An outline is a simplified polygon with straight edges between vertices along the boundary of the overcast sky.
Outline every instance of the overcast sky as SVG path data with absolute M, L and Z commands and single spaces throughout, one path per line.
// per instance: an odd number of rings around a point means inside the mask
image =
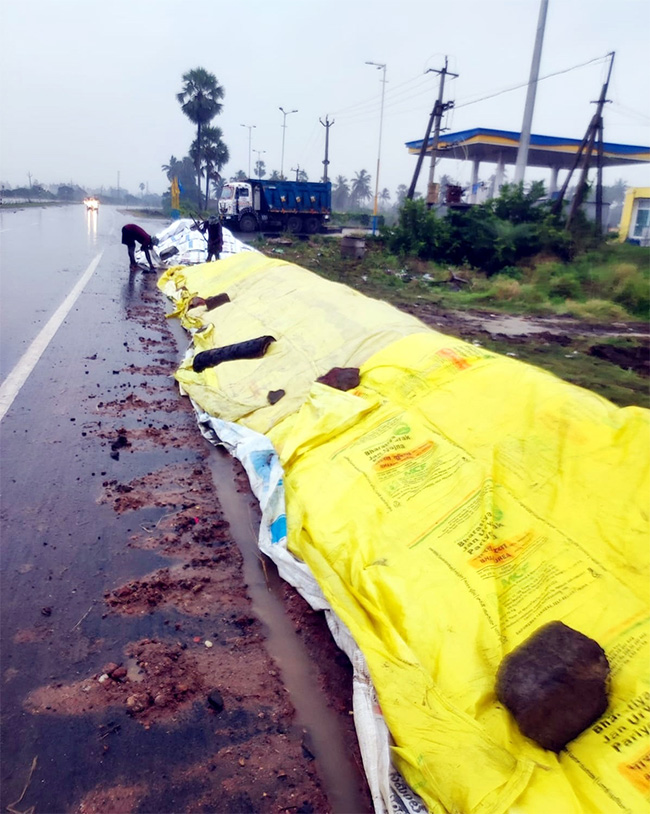
M 28 175 L 42 183 L 73 182 L 90 189 L 118 185 L 136 194 L 141 181 L 156 193 L 168 187 L 160 165 L 185 155 L 196 132 L 176 101 L 184 72 L 200 65 L 215 74 L 225 91 L 223 111 L 212 123 L 221 127 L 232 158 L 222 173 L 227 176 L 249 168 L 249 133 L 253 168 L 259 150 L 269 172 L 281 166 L 283 108 L 299 111 L 286 116 L 284 173 L 299 166 L 315 181 L 322 176 L 325 132 L 318 118 L 331 117 L 329 178 L 353 176 L 365 168 L 375 185 L 380 129 L 381 71 L 365 61 L 387 64 L 379 186 L 394 194 L 398 184 L 410 184 L 416 159 L 406 153 L 405 142 L 421 138 L 438 91 L 438 74 L 426 71 L 443 67 L 445 54 L 457 79 L 447 80 L 445 98 L 456 102 L 445 123 L 451 132 L 477 127 L 521 130 L 526 87 L 479 101 L 475 100 L 528 82 L 540 0 L 247 0 L 243 3 L 214 0 L 0 0 L 0 181 L 14 186 L 28 184 Z M 588 64 L 539 81 L 532 133 L 582 139 L 606 74 L 606 52 L 616 52 L 604 127 L 605 141 L 638 145 L 650 145 L 650 95 L 648 91 L 650 0 L 550 0 L 541 64 L 541 76 Z M 650 186 L 650 166 L 605 169 L 606 185 L 620 178 L 635 186 Z M 468 161 L 444 160 L 437 171 L 465 182 L 471 175 Z M 542 170 L 529 170 L 526 179 L 549 178 Z M 485 164 L 480 177 L 487 179 L 495 167 Z M 418 189 L 424 190 L 427 172 L 423 171 Z

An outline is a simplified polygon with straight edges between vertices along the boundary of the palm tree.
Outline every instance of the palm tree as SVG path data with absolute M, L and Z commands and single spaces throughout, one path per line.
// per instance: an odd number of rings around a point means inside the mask
M 336 179 L 332 197 L 332 204 L 333 208 L 339 211 L 343 211 L 347 204 L 350 193 L 350 188 L 347 179 L 340 174 Z
M 170 158 L 168 164 L 163 164 L 161 168 L 166 175 L 168 180 L 171 182 L 176 175 L 177 178 L 182 162 L 177 159 L 173 154 Z
M 262 179 L 266 174 L 266 166 L 264 161 L 258 160 L 255 164 L 255 175 L 258 179 Z
M 209 194 L 209 186 L 211 181 L 216 181 L 220 179 L 220 171 L 229 159 L 229 151 L 223 140 L 223 134 L 221 128 L 217 127 L 205 126 L 202 133 L 202 149 L 200 156 L 197 139 L 195 139 L 190 148 L 190 156 L 199 170 L 200 176 L 206 175 L 205 210 L 208 206 Z
M 207 180 L 205 206 L 206 210 L 208 209 L 209 191 L 209 185 L 211 181 L 215 189 L 220 192 L 223 185 L 220 169 L 229 161 L 229 152 L 227 146 L 221 140 L 219 143 L 211 144 L 207 147 L 204 155 L 205 161 L 205 168 Z
M 389 191 L 388 188 L 383 188 L 383 189 L 379 195 L 379 198 L 382 203 L 386 205 L 390 199 L 391 196 Z
M 221 112 L 222 106 L 220 101 L 224 95 L 224 89 L 218 82 L 215 75 L 200 66 L 185 73 L 182 78 L 184 83 L 182 90 L 177 95 L 177 99 L 181 106 L 183 113 L 197 126 L 196 149 L 197 163 L 196 168 L 198 192 L 198 204 L 201 208 L 201 199 L 200 176 L 202 153 L 202 130 L 215 116 Z
M 172 155 L 168 164 L 163 164 L 162 169 L 170 182 L 176 177 L 181 188 L 181 198 L 185 200 L 196 197 L 196 186 L 195 165 L 193 159 L 186 155 L 181 161 Z
M 351 201 L 354 206 L 358 206 L 372 197 L 371 188 L 371 177 L 364 168 L 358 172 L 352 182 L 351 191 Z
M 401 184 L 397 187 L 396 194 L 396 206 L 398 209 L 402 207 L 406 198 L 408 190 L 407 185 Z

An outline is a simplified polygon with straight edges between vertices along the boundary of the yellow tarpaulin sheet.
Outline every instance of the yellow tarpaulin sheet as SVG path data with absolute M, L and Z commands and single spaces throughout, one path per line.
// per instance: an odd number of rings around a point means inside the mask
M 172 297 L 186 290 L 204 297 L 227 291 L 232 302 L 211 312 L 210 347 L 272 333 L 277 340 L 263 359 L 228 362 L 196 375 L 185 364 L 177 377 L 202 409 L 268 434 L 284 466 L 289 549 L 309 565 L 336 614 L 346 624 L 364 655 L 394 742 L 393 761 L 432 812 L 558 814 L 647 811 L 650 797 L 650 674 L 649 615 L 650 413 L 639 408 L 621 408 L 531 366 L 426 329 L 407 315 L 322 280 L 286 263 L 249 256 L 169 273 L 159 284 Z M 603 717 L 556 756 L 524 737 L 494 694 L 495 676 L 502 658 L 540 626 L 556 619 L 597 640 L 611 664 L 610 706 Z M 361 385 L 343 393 L 321 384 L 308 385 L 310 357 L 319 376 L 323 366 L 360 364 Z M 281 388 L 295 397 L 271 407 L 265 400 L 266 391 Z M 323 309 L 321 320 L 300 318 L 306 304 Z M 295 279 L 307 280 L 294 301 Z M 351 347 L 335 349 L 350 336 Z

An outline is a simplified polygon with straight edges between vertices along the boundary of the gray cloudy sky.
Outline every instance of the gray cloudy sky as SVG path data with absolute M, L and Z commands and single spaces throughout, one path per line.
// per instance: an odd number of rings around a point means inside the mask
M 0 80 L 1 84 L 0 181 L 16 186 L 28 183 L 28 172 L 41 183 L 72 181 L 86 187 L 115 186 L 120 172 L 120 186 L 137 193 L 140 181 L 160 193 L 168 186 L 160 167 L 172 156 L 185 156 L 195 132 L 176 101 L 183 72 L 200 65 L 214 73 L 225 90 L 223 113 L 212 122 L 222 128 L 232 158 L 223 173 L 228 176 L 248 167 L 251 124 L 253 166 L 260 149 L 268 171 L 280 169 L 283 117 L 278 106 L 299 111 L 287 117 L 284 170 L 303 167 L 314 181 L 322 174 L 325 129 L 318 121 L 327 114 L 336 121 L 330 132 L 330 178 L 366 169 L 375 184 L 380 119 L 381 71 L 364 63 L 368 60 L 388 65 L 379 184 L 393 194 L 400 183 L 410 184 L 415 162 L 403 143 L 422 137 L 438 88 L 438 76 L 426 69 L 442 67 L 445 54 L 459 78 L 448 82 L 445 98 L 457 102 L 446 123 L 452 132 L 477 127 L 519 130 L 522 122 L 525 87 L 478 103 L 474 100 L 528 81 L 540 0 L 248 0 L 244 3 L 213 0 L 0 0 Z M 650 97 L 647 84 L 650 0 L 550 0 L 541 66 L 542 77 L 617 52 L 605 116 L 605 140 L 624 144 L 650 145 Z M 605 77 L 606 63 L 604 59 L 539 82 L 532 132 L 582 139 Z M 632 185 L 650 185 L 650 166 L 605 170 L 605 184 L 621 177 Z M 471 169 L 466 161 L 444 160 L 437 171 L 466 182 Z M 495 168 L 484 164 L 480 175 L 486 179 Z M 529 169 L 527 179 L 547 176 Z M 424 190 L 425 170 L 418 186 Z

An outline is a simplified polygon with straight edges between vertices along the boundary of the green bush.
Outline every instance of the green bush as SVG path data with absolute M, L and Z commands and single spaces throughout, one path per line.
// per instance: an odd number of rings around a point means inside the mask
M 524 269 L 518 266 L 514 265 L 507 265 L 500 269 L 499 273 L 501 276 L 508 277 L 512 279 L 521 280 L 524 276 Z
M 548 287 L 548 293 L 550 297 L 562 299 L 575 299 L 580 297 L 582 293 L 580 282 L 570 273 L 565 273 L 553 278 L 552 278 Z
M 567 310 L 569 314 L 588 321 L 606 322 L 613 321 L 624 321 L 629 319 L 629 313 L 620 305 L 609 300 L 591 299 L 584 303 L 567 301 Z
M 618 303 L 625 307 L 630 313 L 645 319 L 650 318 L 650 286 L 648 281 L 639 270 L 635 268 L 633 274 L 630 274 L 618 281 L 614 293 L 613 299 Z
M 383 227 L 382 232 L 386 245 L 390 252 L 400 255 L 410 254 L 423 259 L 444 259 L 447 237 L 447 230 L 444 220 L 437 218 L 434 212 L 427 209 L 424 200 L 407 200 L 400 211 L 398 221 L 395 227 L 389 228 Z
M 513 224 L 531 223 L 543 221 L 549 210 L 547 203 L 540 203 L 540 199 L 545 195 L 544 182 L 537 181 L 532 183 L 528 192 L 524 192 L 523 183 L 513 184 L 504 184 L 501 188 L 499 196 L 485 204 L 499 219 L 508 221 Z

